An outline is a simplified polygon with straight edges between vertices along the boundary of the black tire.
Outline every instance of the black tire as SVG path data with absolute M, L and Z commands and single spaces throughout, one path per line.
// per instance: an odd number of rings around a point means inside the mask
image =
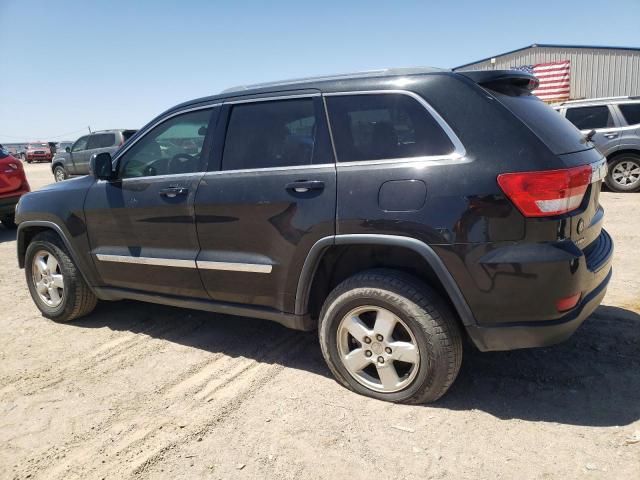
M 56 182 L 63 181 L 61 180 L 65 180 L 68 178 L 68 174 L 65 169 L 62 165 L 58 165 L 54 167 L 53 171 L 53 175 Z
M 28 159 L 24 160 L 29 164 L 33 163 L 32 162 L 32 160 Z
M 25 274 L 28 287 L 34 302 L 45 317 L 58 322 L 67 322 L 88 314 L 93 311 L 97 303 L 97 298 L 90 289 L 68 253 L 66 248 L 55 232 L 44 232 L 36 235 L 27 247 L 25 258 Z M 58 263 L 60 271 L 63 277 L 64 291 L 60 305 L 53 307 L 49 306 L 42 300 L 37 292 L 33 275 L 33 261 L 36 254 L 42 250 L 54 256 Z
M 322 352 L 327 364 L 338 381 L 348 388 L 358 393 L 375 398 L 395 402 L 413 404 L 433 402 L 440 398 L 451 386 L 459 371 L 462 358 L 462 345 L 461 334 L 457 318 L 447 304 L 432 288 L 414 277 L 394 270 L 376 269 L 357 274 L 340 283 L 328 296 L 321 311 L 319 322 L 319 335 Z M 385 308 L 405 323 L 415 338 L 419 353 L 418 371 L 413 380 L 400 391 L 390 392 L 380 392 L 370 388 L 357 381 L 345 367 L 339 352 L 338 341 L 338 327 L 343 317 L 354 309 L 365 304 Z
M 627 185 L 623 185 L 614 179 L 614 171 L 621 163 L 626 162 L 632 165 L 633 170 L 640 169 L 640 155 L 629 153 L 625 153 L 614 156 L 608 163 L 608 172 L 604 182 L 611 191 L 628 193 L 640 191 L 640 178 L 636 181 Z
M 15 222 L 15 216 L 13 215 L 9 215 L 4 217 L 1 219 L 1 222 L 5 228 L 10 229 L 12 230 L 17 228 L 17 224 Z

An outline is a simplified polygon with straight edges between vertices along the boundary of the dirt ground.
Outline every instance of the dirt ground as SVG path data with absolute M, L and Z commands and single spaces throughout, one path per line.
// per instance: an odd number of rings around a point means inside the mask
M 0 300 L 0 478 L 82 479 L 159 478 L 184 479 L 253 478 L 338 479 L 517 478 L 521 479 L 576 478 L 640 479 L 640 194 L 602 194 L 602 202 L 607 210 L 606 225 L 616 242 L 613 280 L 603 306 L 564 344 L 550 348 L 485 354 L 467 348 L 459 378 L 444 399 L 432 406 L 400 406 L 356 396 L 337 384 L 326 369 L 314 334 L 290 331 L 268 322 L 132 302 L 102 303 L 90 317 L 70 324 L 56 324 L 41 317 L 30 298 L 15 258 L 15 233 L 0 228 Z M 53 181 L 47 164 L 26 166 L 33 188 Z

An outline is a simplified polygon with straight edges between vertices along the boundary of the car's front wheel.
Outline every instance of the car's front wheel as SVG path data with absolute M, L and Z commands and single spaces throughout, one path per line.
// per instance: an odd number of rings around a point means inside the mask
M 617 192 L 634 192 L 640 190 L 640 155 L 630 153 L 617 155 L 609 162 L 608 169 L 608 173 L 605 182 L 610 189 Z
M 68 175 L 64 167 L 60 165 L 58 165 L 54 168 L 53 172 L 55 181 L 58 182 L 62 181 L 68 178 Z
M 54 232 L 44 232 L 35 236 L 27 248 L 25 258 L 25 274 L 30 293 L 34 302 L 46 318 L 61 322 L 66 322 L 88 314 L 94 309 L 97 303 L 97 299 L 84 280 L 59 237 Z
M 319 335 L 323 355 L 334 375 L 342 384 L 354 391 L 378 399 L 406 403 L 424 403 L 436 401 L 448 390 L 458 374 L 462 357 L 462 341 L 457 319 L 449 307 L 430 287 L 414 277 L 393 270 L 377 269 L 363 272 L 349 278 L 336 287 L 327 298 L 320 315 Z

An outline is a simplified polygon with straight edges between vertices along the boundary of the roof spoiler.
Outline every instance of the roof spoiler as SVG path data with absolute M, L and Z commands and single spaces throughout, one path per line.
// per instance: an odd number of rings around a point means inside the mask
M 458 72 L 480 85 L 489 89 L 503 93 L 513 95 L 525 95 L 529 94 L 539 86 L 539 80 L 533 75 L 522 71 L 514 70 L 484 70 L 480 71 L 472 71 Z

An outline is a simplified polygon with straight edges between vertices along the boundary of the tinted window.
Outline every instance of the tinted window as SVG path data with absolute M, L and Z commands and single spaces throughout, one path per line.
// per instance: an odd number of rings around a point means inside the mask
M 211 114 L 211 109 L 182 114 L 169 119 L 154 128 L 147 133 L 125 153 L 121 160 L 121 177 L 125 178 L 197 172 L 202 170 L 206 159 L 201 158 L 205 135 Z
M 587 130 L 601 128 L 605 128 L 614 126 L 613 120 L 609 108 L 606 106 L 593 106 L 591 107 L 567 108 L 566 118 L 580 130 Z
M 521 121 L 555 154 L 560 154 L 579 151 L 591 148 L 580 131 L 565 118 L 548 105 L 534 95 L 509 95 L 487 89 L 496 99 Z
M 89 136 L 86 136 L 79 138 L 74 144 L 71 151 L 75 152 L 85 150 L 87 146 L 87 142 L 89 138 Z
M 311 164 L 315 143 L 316 121 L 313 98 L 291 100 L 271 101 L 234 105 L 231 110 L 227 129 L 222 166 L 223 170 L 228 170 L 279 167 Z
M 370 94 L 328 97 L 327 102 L 333 135 L 339 161 L 344 162 L 364 160 L 388 159 L 449 154 L 454 150 L 454 146 L 440 126 L 424 107 L 411 97 L 400 94 Z
M 114 133 L 108 133 L 106 134 L 94 134 L 90 136 L 87 145 L 87 149 L 92 149 L 105 148 L 113 146 L 116 144 L 116 137 Z
M 620 104 L 619 107 L 628 125 L 633 125 L 640 124 L 640 103 L 636 103 L 634 104 Z

